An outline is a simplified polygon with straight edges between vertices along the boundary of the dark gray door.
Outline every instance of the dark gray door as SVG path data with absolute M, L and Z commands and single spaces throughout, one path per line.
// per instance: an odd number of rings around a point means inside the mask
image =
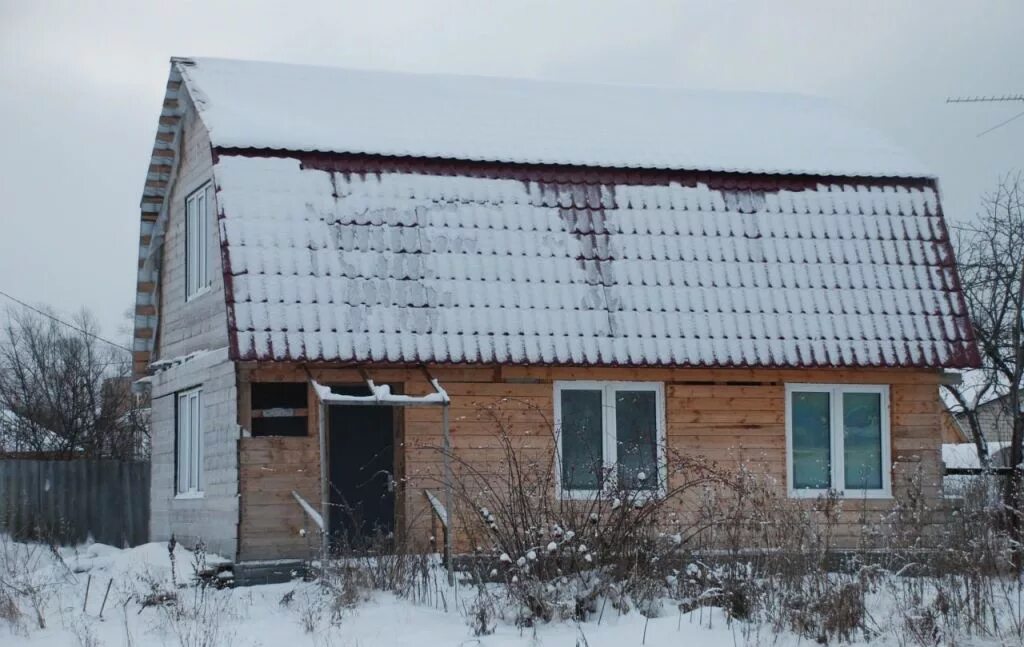
M 331 502 L 330 531 L 336 542 L 343 542 L 352 548 L 367 548 L 375 541 L 393 536 L 395 510 L 394 487 L 394 414 L 392 406 L 354 406 L 336 405 L 331 407 L 329 418 Z M 369 395 L 366 387 L 331 387 L 335 393 L 351 395 Z

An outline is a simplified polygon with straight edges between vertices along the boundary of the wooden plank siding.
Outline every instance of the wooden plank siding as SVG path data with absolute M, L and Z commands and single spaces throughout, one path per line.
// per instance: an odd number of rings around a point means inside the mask
M 775 479 L 781 489 L 785 487 L 785 383 L 890 384 L 891 446 L 894 464 L 893 491 L 899 497 L 907 471 L 920 469 L 928 497 L 941 497 L 941 410 L 938 391 L 940 372 L 915 370 L 809 370 L 472 367 L 428 367 L 452 398 L 450 416 L 453 447 L 459 458 L 484 471 L 500 464 L 503 452 L 495 433 L 497 425 L 487 411 L 491 407 L 520 450 L 547 456 L 553 446 L 553 381 L 563 379 L 664 382 L 667 444 L 671 453 L 705 457 L 727 468 L 743 465 Z M 265 559 L 307 555 L 307 541 L 299 536 L 303 515 L 290 496 L 291 489 L 297 489 L 312 503 L 319 504 L 319 462 L 315 404 L 310 393 L 310 432 L 307 438 L 242 438 L 241 443 L 241 559 Z M 427 488 L 441 494 L 441 410 L 423 407 L 396 410 L 404 442 L 395 463 L 401 478 L 396 506 L 399 532 L 407 531 L 412 542 L 424 547 L 431 533 L 431 512 L 422 491 Z M 418 395 L 432 392 L 422 370 L 397 367 L 368 367 L 368 374 L 377 382 L 400 386 L 405 394 Z M 307 379 L 305 370 L 295 365 L 242 364 L 247 381 L 294 381 Z M 362 383 L 357 369 L 308 367 L 315 379 L 327 383 Z M 859 512 L 880 513 L 890 508 L 892 500 L 857 502 Z
M 242 560 L 256 560 L 309 556 L 307 541 L 299 532 L 305 528 L 308 532 L 310 545 L 317 546 L 316 528 L 307 518 L 292 496 L 292 490 L 296 491 L 313 505 L 318 507 L 320 496 L 319 450 L 316 435 L 304 438 L 276 437 L 243 438 L 239 440 L 240 482 L 240 525 L 239 552 Z

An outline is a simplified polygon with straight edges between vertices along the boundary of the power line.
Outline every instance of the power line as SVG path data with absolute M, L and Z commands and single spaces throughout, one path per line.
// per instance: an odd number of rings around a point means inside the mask
M 72 324 L 60 319 L 53 315 L 31 305 L 1 290 L 0 295 L 5 297 L 36 313 L 41 315 L 55 322 L 72 329 L 80 333 L 117 348 L 132 353 L 131 349 L 88 331 L 76 325 Z
M 1023 116 L 1024 116 L 1024 111 L 1014 116 L 978 134 L 978 138 L 1015 120 Z

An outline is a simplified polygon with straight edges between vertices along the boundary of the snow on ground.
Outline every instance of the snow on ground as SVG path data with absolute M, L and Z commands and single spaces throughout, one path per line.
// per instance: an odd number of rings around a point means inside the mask
M 470 587 L 447 599 L 447 613 L 439 600 L 434 606 L 415 604 L 381 592 L 344 613 L 338 625 L 331 627 L 328 608 L 318 613 L 318 584 L 298 582 L 220 590 L 207 589 L 207 603 L 217 616 L 204 618 L 202 627 L 178 629 L 168 620 L 169 614 L 157 608 L 141 608 L 130 596 L 144 594 L 158 584 L 172 588 L 167 544 L 153 543 L 123 551 L 103 544 L 59 550 L 69 568 L 64 568 L 42 547 L 30 547 L 33 556 L 24 561 L 34 569 L 36 583 L 47 583 L 46 629 L 41 630 L 26 621 L 20 629 L 0 626 L 0 646 L 51 647 L 89 644 L 79 639 L 85 633 L 91 634 L 97 646 L 131 645 L 135 647 L 152 647 L 181 644 L 179 636 L 216 631 L 219 639 L 211 645 L 312 647 L 457 645 L 504 646 L 537 644 L 573 645 L 584 637 L 592 647 L 640 644 L 644 631 L 644 618 L 637 613 L 621 616 L 608 612 L 599 627 L 595 621 L 578 626 L 569 623 L 553 624 L 534 630 L 521 630 L 508 623 L 499 624 L 494 635 L 474 638 L 461 609 L 473 595 Z M 734 636 L 720 612 L 705 612 L 654 619 L 647 628 L 647 645 L 678 644 L 681 637 L 692 638 L 709 647 L 735 645 Z M 190 581 L 194 554 L 178 546 L 175 551 L 178 581 Z M 193 587 L 178 590 L 187 606 L 192 607 L 200 591 Z M 104 590 L 111 577 L 114 582 L 102 619 L 98 618 Z M 317 632 L 306 633 L 302 618 L 319 615 Z M 82 606 L 90 574 L 91 582 L 87 608 L 83 614 Z M 293 599 L 286 607 L 280 602 L 290 592 Z
M 187 585 L 174 589 L 167 544 L 155 543 L 124 550 L 98 544 L 60 551 L 65 567 L 43 546 L 13 543 L 0 537 L 0 579 L 30 582 L 41 589 L 46 629 L 34 627 L 35 617 L 25 617 L 16 627 L 0 619 L 0 646 L 48 647 L 69 646 L 92 647 L 129 646 L 134 647 L 237 647 L 286 645 L 290 647 L 445 646 L 511 647 L 533 645 L 583 645 L 599 647 L 703 645 L 709 647 L 734 647 L 747 644 L 806 645 L 812 642 L 790 634 L 775 635 L 768 627 L 728 621 L 720 610 L 707 608 L 682 615 L 668 602 L 663 616 L 648 621 L 639 613 L 604 612 L 600 621 L 552 623 L 525 630 L 500 620 L 493 635 L 474 637 L 465 614 L 474 597 L 474 589 L 466 586 L 434 596 L 431 603 L 417 604 L 390 594 L 376 593 L 341 614 L 339 622 L 330 622 L 330 604 L 323 604 L 319 584 L 299 582 L 218 590 Z M 169 606 L 140 608 L 139 599 L 160 590 L 176 590 L 187 617 L 177 619 Z M 191 582 L 194 554 L 178 546 L 174 552 L 177 582 Z M 104 591 L 109 581 L 114 581 L 101 619 L 100 614 Z M 217 556 L 206 556 L 208 564 L 217 561 Z
M 152 647 L 183 644 L 179 637 L 216 631 L 218 639 L 209 646 L 247 646 L 332 647 L 383 645 L 406 646 L 474 645 L 497 647 L 540 644 L 563 645 L 588 644 L 593 647 L 641 644 L 646 624 L 642 615 L 607 613 L 600 623 L 558 623 L 521 631 L 510 623 L 499 623 L 494 634 L 475 638 L 465 619 L 464 609 L 473 596 L 473 589 L 465 586 L 458 594 L 446 596 L 447 612 L 439 598 L 435 605 L 418 605 L 382 592 L 344 612 L 338 626 L 331 626 L 328 608 L 317 612 L 318 584 L 298 582 L 220 590 L 207 589 L 207 605 L 215 612 L 198 627 L 174 628 L 167 612 L 153 607 L 142 609 L 132 598 L 161 585 L 171 588 L 171 572 L 167 544 L 151 543 L 124 551 L 98 543 L 76 549 L 59 549 L 68 569 L 60 565 L 44 548 L 11 543 L 7 550 L 25 550 L 33 554 L 24 562 L 35 570 L 34 581 L 47 587 L 46 629 L 37 629 L 27 618 L 18 629 L 0 623 L 0 646 L 48 647 L 90 645 L 80 637 L 91 634 L 95 646 Z M 681 616 L 677 614 L 652 620 L 646 629 L 648 646 L 677 645 L 683 638 L 713 647 L 744 643 L 736 624 L 731 629 L 720 611 L 705 610 Z M 178 546 L 174 552 L 178 582 L 190 582 L 194 554 Z M 186 606 L 193 608 L 200 590 L 190 587 L 178 590 Z M 316 633 L 306 633 L 302 618 L 319 615 Z M 105 587 L 112 578 L 114 583 L 101 620 L 99 615 Z M 87 583 L 90 589 L 86 611 L 82 610 Z M 285 607 L 281 599 L 291 592 L 293 600 Z

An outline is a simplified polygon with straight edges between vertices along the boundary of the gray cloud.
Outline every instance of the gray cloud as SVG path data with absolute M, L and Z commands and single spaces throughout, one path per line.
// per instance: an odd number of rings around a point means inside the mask
M 1024 92 L 1024 42 L 1018 31 L 1024 20 L 1024 2 L 779 3 L 703 2 L 454 2 L 363 3 L 330 1 L 300 7 L 281 2 L 103 3 L 59 2 L 14 3 L 0 0 L 0 283 L 0 289 L 70 312 L 83 304 L 94 310 L 112 335 L 133 299 L 139 197 L 171 55 L 206 55 L 375 68 L 797 92 L 828 96 L 917 155 L 939 175 L 948 217 L 971 218 L 983 192 L 993 188 L 1000 175 L 1021 166 L 1024 118 L 979 139 L 976 134 L 1024 109 L 1024 104 L 945 106 L 945 95 Z

